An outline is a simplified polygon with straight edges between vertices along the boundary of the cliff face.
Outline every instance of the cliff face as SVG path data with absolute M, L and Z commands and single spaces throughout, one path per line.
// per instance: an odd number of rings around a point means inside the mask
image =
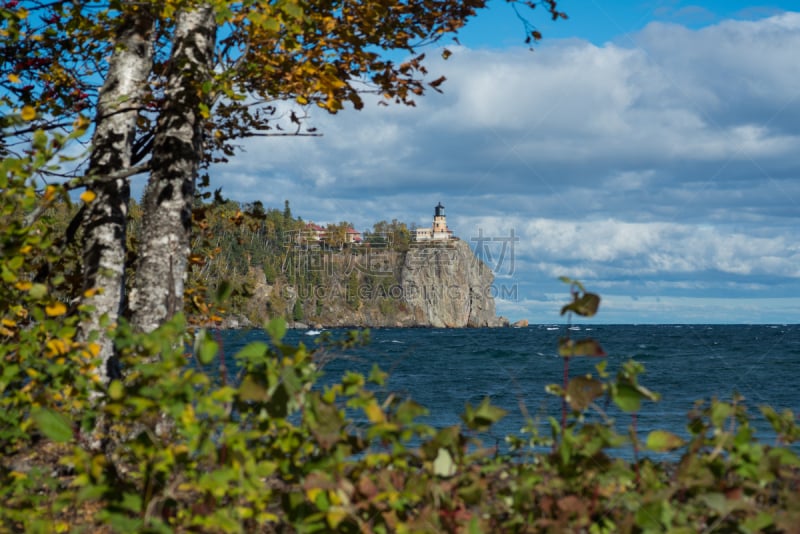
M 413 248 L 405 254 L 400 276 L 404 299 L 417 324 L 435 327 L 476 327 L 499 326 L 499 320 L 495 315 L 495 304 L 492 294 L 493 272 L 476 256 L 464 241 L 453 241 L 444 246 Z
M 330 275 L 310 283 L 293 285 L 282 282 L 267 285 L 262 273 L 254 273 L 253 290 L 249 305 L 249 316 L 256 324 L 276 315 L 287 317 L 298 326 L 429 327 L 451 328 L 508 326 L 507 320 L 496 317 L 493 293 L 494 274 L 472 251 L 466 242 L 455 240 L 426 247 L 412 247 L 408 252 L 355 250 L 326 255 L 319 264 L 299 254 L 297 265 L 323 265 Z

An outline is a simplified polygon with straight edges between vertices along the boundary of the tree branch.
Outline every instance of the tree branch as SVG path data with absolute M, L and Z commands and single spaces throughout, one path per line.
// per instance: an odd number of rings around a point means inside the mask
M 120 170 L 115 172 L 102 175 L 86 175 L 75 179 L 65 184 L 66 190 L 72 190 L 98 183 L 105 183 L 120 179 L 125 179 L 135 175 L 149 171 L 151 167 L 149 160 L 148 162 L 135 166 Z
M 281 133 L 273 132 L 268 133 L 264 132 L 249 132 L 241 135 L 242 138 L 253 137 L 321 137 L 324 135 L 321 133 L 290 132 L 285 132 Z

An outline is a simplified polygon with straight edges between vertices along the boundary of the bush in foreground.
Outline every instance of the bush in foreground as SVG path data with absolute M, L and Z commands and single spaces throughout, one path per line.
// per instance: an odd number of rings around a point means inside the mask
M 284 344 L 285 324 L 278 319 L 265 326 L 271 342 L 250 344 L 235 355 L 236 369 L 228 369 L 218 343 L 205 330 L 190 334 L 181 315 L 149 335 L 136 334 L 124 324 L 110 326 L 126 373 L 106 386 L 96 379 L 96 346 L 75 336 L 83 313 L 61 298 L 66 280 L 56 267 L 63 259 L 42 209 L 60 197 L 57 188 L 36 192 L 29 178 L 40 161 L 32 158 L 3 160 L 0 206 L 0 315 L 2 371 L 0 375 L 0 525 L 8 532 L 507 532 L 574 531 L 597 532 L 775 532 L 795 530 L 800 522 L 800 460 L 791 445 L 800 435 L 793 412 L 760 407 L 777 436 L 773 446 L 758 442 L 742 399 L 701 401 L 689 415 L 689 439 L 659 429 L 639 440 L 635 419 L 644 404 L 659 396 L 638 382 L 643 366 L 630 360 L 612 374 L 601 359 L 595 375 L 569 376 L 571 358 L 604 356 L 599 341 L 563 338 L 558 345 L 565 364 L 562 383 L 547 388 L 562 399 L 561 417 L 548 418 L 546 436 L 532 419 L 523 434 L 509 437 L 506 451 L 483 447 L 478 436 L 505 414 L 487 400 L 476 406 L 466 406 L 460 425 L 438 429 L 418 422 L 427 410 L 412 400 L 382 393 L 387 375 L 376 367 L 368 376 L 350 372 L 328 387 L 315 386 L 321 371 L 314 350 Z M 572 298 L 562 313 L 593 316 L 601 299 L 568 279 Z M 599 405 L 606 398 L 631 417 L 628 430 L 621 435 Z M 354 337 L 334 343 L 335 350 L 345 350 L 358 340 Z M 631 447 L 632 461 L 613 455 L 621 447 Z M 666 452 L 675 461 L 654 462 L 653 454 Z

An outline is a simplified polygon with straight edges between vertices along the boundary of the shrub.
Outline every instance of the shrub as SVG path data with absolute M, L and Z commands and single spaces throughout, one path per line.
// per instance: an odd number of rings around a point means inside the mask
M 2 161 L 0 209 L 0 322 L 2 373 L 0 377 L 0 519 L 5 530 L 22 532 L 107 531 L 138 532 L 254 532 L 286 531 L 389 532 L 480 532 L 573 531 L 606 532 L 785 531 L 795 529 L 800 516 L 800 460 L 791 445 L 800 435 L 793 412 L 760 408 L 779 440 L 772 446 L 758 442 L 742 399 L 700 401 L 689 415 L 689 439 L 659 429 L 639 440 L 636 415 L 659 396 L 639 382 L 645 368 L 635 361 L 624 362 L 613 374 L 602 359 L 592 375 L 569 376 L 571 358 L 604 356 L 598 340 L 563 338 L 558 345 L 565 364 L 562 382 L 547 389 L 562 400 L 562 414 L 549 417 L 547 436 L 532 419 L 522 435 L 507 437 L 507 452 L 485 447 L 478 438 L 505 414 L 487 400 L 465 408 L 461 424 L 439 429 L 418 422 L 427 410 L 410 399 L 381 392 L 387 375 L 376 367 L 367 376 L 350 371 L 324 389 L 316 384 L 321 372 L 313 350 L 284 343 L 285 321 L 277 319 L 265 326 L 271 341 L 251 343 L 233 356 L 237 365 L 230 369 L 219 342 L 206 330 L 190 331 L 181 315 L 149 334 L 137 334 L 122 322 L 112 331 L 126 374 L 106 387 L 94 380 L 94 344 L 74 341 L 82 312 L 56 298 L 64 276 L 39 269 L 54 262 L 57 249 L 46 222 L 35 217 L 52 201 L 67 198 L 54 187 L 37 194 L 29 176 L 47 160 L 34 156 Z M 595 315 L 601 299 L 575 281 L 568 280 L 572 300 L 563 307 L 563 314 Z M 630 421 L 623 434 L 601 406 L 602 398 L 614 403 Z M 359 341 L 355 335 L 323 346 L 345 350 Z M 612 453 L 622 447 L 632 448 L 632 462 Z M 104 447 L 88 446 L 85 436 L 99 437 Z M 659 453 L 669 453 L 672 461 L 655 461 Z M 50 145 L 40 137 L 40 153 Z

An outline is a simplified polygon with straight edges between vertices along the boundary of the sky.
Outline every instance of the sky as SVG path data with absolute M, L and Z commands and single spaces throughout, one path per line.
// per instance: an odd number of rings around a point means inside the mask
M 211 168 L 212 187 L 221 187 L 228 198 L 280 208 L 289 199 L 294 215 L 322 224 L 347 220 L 363 231 L 379 220 L 395 220 L 429 226 L 435 205 L 444 204 L 449 227 L 495 271 L 493 292 L 500 315 L 537 324 L 562 323 L 559 311 L 568 296 L 560 275 L 578 279 L 603 298 L 595 323 L 800 323 L 800 60 L 800 8 L 795 1 L 718 2 L 561 0 L 558 5 L 570 18 L 552 23 L 543 9 L 535 10 L 528 19 L 545 35 L 532 52 L 524 43 L 524 28 L 509 5 L 495 1 L 459 34 L 459 42 L 442 41 L 453 54 L 445 61 L 436 47 L 426 50 L 432 79 L 444 74 L 443 95 L 430 91 L 412 107 L 367 105 L 359 112 L 348 110 L 333 115 L 311 108 L 310 123 L 324 134 L 318 138 L 251 138 L 229 163 Z

